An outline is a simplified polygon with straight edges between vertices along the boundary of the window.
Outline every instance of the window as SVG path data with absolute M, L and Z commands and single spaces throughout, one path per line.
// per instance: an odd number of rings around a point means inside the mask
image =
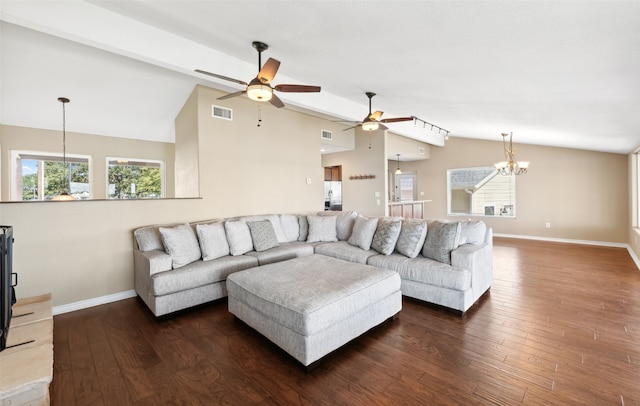
M 494 167 L 481 167 L 477 168 L 452 169 L 447 171 L 448 197 L 448 215 L 464 215 L 504 217 L 515 218 L 516 196 L 516 175 L 503 176 L 498 174 Z
M 50 200 L 61 193 L 66 191 L 77 199 L 87 199 L 91 198 L 90 171 L 90 156 L 66 155 L 66 169 L 61 155 L 37 152 L 11 151 L 11 200 L 16 201 L 39 200 Z
M 107 199 L 147 199 L 160 198 L 164 197 L 164 163 L 161 161 L 119 158 L 107 158 Z

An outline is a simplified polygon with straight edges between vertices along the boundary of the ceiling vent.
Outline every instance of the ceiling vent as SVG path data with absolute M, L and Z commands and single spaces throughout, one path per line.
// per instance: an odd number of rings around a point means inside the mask
M 230 109 L 218 106 L 212 105 L 212 116 L 216 118 L 219 118 L 227 120 L 232 121 L 232 115 L 233 117 L 232 109 Z
M 327 130 L 321 130 L 321 138 L 324 140 L 332 140 L 332 132 Z

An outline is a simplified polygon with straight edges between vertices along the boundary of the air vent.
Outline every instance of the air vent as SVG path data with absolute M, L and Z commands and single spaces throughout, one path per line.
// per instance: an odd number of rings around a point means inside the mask
M 330 131 L 325 130 L 321 130 L 321 138 L 324 140 L 332 140 L 332 132 Z
M 232 109 L 230 109 L 218 106 L 212 105 L 212 116 L 214 117 L 223 119 L 232 121 Z
M 424 155 L 425 153 L 425 148 L 421 147 L 419 147 L 418 150 L 419 155 Z

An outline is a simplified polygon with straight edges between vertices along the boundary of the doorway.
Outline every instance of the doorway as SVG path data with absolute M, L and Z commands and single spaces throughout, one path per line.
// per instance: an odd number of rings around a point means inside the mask
M 417 174 L 414 172 L 409 173 L 395 174 L 395 201 L 413 201 L 417 200 Z

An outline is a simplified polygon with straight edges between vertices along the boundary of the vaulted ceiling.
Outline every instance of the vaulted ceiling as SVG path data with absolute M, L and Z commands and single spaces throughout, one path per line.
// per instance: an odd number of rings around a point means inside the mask
M 60 129 L 60 109 L 56 97 L 69 96 L 68 114 L 71 131 L 173 141 L 173 121 L 196 83 L 231 92 L 243 87 L 195 73 L 196 68 L 247 81 L 257 72 L 257 54 L 250 44 L 257 39 L 271 46 L 263 55 L 282 61 L 275 83 L 299 83 L 323 86 L 320 94 L 279 94 L 288 107 L 338 119 L 361 120 L 369 110 L 365 91 L 376 92 L 372 109 L 385 111 L 385 117 L 413 115 L 451 131 L 450 136 L 501 141 L 501 132 L 514 132 L 514 142 L 622 153 L 629 153 L 640 145 L 640 1 L 178 1 L 25 1 L 3 0 L 0 4 L 1 31 L 0 120 L 3 124 Z M 395 132 L 439 146 L 446 145 L 444 135 L 408 123 L 388 125 Z

